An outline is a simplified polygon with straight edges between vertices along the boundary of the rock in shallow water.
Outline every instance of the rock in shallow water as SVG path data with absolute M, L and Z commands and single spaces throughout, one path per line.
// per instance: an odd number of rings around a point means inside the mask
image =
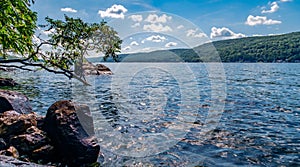
M 13 79 L 9 78 L 0 78 L 0 86 L 14 86 L 18 85 Z
M 100 152 L 100 147 L 97 142 L 95 136 L 90 136 L 81 124 L 77 114 L 78 110 L 76 110 L 76 105 L 71 101 L 59 101 L 55 103 L 48 109 L 44 123 L 44 129 L 47 133 L 51 140 L 54 146 L 59 157 L 63 159 L 69 166 L 81 166 L 87 164 L 96 163 L 97 159 Z
M 75 70 L 75 74 L 80 76 L 81 75 L 111 75 L 113 74 L 111 70 L 107 67 L 105 65 L 99 64 L 95 65 L 89 62 L 86 62 L 81 65 L 83 66 L 76 66 Z
M 19 113 L 23 114 L 27 114 L 32 112 L 32 108 L 28 98 L 24 95 L 21 93 L 13 91 L 4 90 L 0 90 L 0 113 L 2 113 L 9 110 L 14 110 Z

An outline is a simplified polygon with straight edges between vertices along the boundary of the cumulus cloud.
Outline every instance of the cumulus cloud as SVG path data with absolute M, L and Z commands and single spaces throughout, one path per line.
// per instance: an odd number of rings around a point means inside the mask
M 273 2 L 269 5 L 271 5 L 271 8 L 268 10 L 263 10 L 262 13 L 273 13 L 277 11 L 278 11 L 279 7 L 278 3 L 277 2 Z
M 134 28 L 138 27 L 142 24 L 138 23 L 133 24 L 131 27 Z
M 268 25 L 281 24 L 282 22 L 278 20 L 267 19 L 267 17 L 263 16 L 257 16 L 249 15 L 246 22 L 244 23 L 250 26 L 261 25 Z
M 127 51 L 131 49 L 131 47 L 129 46 L 125 47 L 121 50 Z
M 251 36 L 256 37 L 260 37 L 265 35 L 259 34 L 254 34 Z
M 171 27 L 162 25 L 161 23 L 157 24 L 151 24 L 145 25 L 143 26 L 143 30 L 157 32 L 164 32 L 173 31 Z
M 241 33 L 235 33 L 228 28 L 224 27 L 220 28 L 212 27 L 210 37 L 211 39 L 216 38 L 231 39 L 245 37 L 245 35 Z
M 41 39 L 39 38 L 35 35 L 34 34 L 32 38 L 33 42 L 33 43 L 38 44 L 42 43 L 41 42 Z
M 55 29 L 51 29 L 49 30 L 41 30 L 41 33 L 48 36 L 54 34 L 55 33 Z
M 168 15 L 164 14 L 161 16 L 159 16 L 155 14 L 149 14 L 147 18 L 146 17 L 145 21 L 153 24 L 158 23 L 165 23 L 169 20 L 173 19 L 172 18 L 171 16 L 166 16 Z
M 177 43 L 175 42 L 170 42 L 166 44 L 165 47 L 168 47 L 166 48 L 177 46 Z
M 59 9 L 63 12 L 66 12 L 75 13 L 78 11 L 76 10 L 68 7 L 67 8 L 63 8 Z
M 183 25 L 179 25 L 178 27 L 177 25 L 177 29 L 183 29 L 185 27 Z
M 164 42 L 166 39 L 166 37 L 158 35 L 153 35 L 149 37 L 148 37 L 141 42 L 144 43 L 146 41 L 150 41 L 158 43 L 160 42 Z
M 200 38 L 207 37 L 206 34 L 205 34 L 201 32 L 197 33 L 197 30 L 191 29 L 189 30 L 187 30 L 186 33 L 187 33 L 186 36 L 189 37 Z
M 130 44 L 130 46 L 138 46 L 140 44 L 138 42 L 134 41 L 133 40 Z
M 104 11 L 99 10 L 98 13 L 102 18 L 108 17 L 113 18 L 119 18 L 124 19 L 125 15 L 124 14 L 128 11 L 124 6 L 120 5 L 118 5 L 114 4 L 114 5 L 109 8 L 108 8 Z
M 280 0 L 280 2 L 291 2 L 293 0 Z
M 149 47 L 147 47 L 140 50 L 143 52 L 147 52 L 151 51 L 151 48 Z
M 133 20 L 131 21 L 137 22 L 141 22 L 143 20 L 143 16 L 141 15 L 130 15 L 132 16 L 127 17 Z

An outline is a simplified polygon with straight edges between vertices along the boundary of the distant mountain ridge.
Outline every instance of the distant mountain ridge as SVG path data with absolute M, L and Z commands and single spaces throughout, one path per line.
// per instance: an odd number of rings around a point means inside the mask
M 181 49 L 161 50 L 145 53 L 123 54 L 119 55 L 119 60 L 129 62 L 214 62 L 218 61 L 227 62 L 300 62 L 300 32 L 294 32 L 288 34 L 269 36 L 249 37 L 234 39 L 216 41 L 198 46 L 192 49 Z M 217 52 L 214 52 L 216 48 Z

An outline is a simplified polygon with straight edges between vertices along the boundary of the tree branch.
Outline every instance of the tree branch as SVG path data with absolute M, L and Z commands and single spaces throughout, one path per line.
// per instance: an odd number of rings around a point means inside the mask
M 23 70 L 30 71 L 34 71 L 32 69 L 26 68 L 24 67 L 26 66 L 9 65 L 5 64 L 0 64 L 0 67 L 11 68 L 17 68 Z

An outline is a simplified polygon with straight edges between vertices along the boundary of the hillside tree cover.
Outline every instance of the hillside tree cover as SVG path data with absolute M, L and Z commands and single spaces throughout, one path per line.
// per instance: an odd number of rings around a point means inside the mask
M 250 37 L 217 41 L 213 41 L 212 43 L 207 43 L 194 48 L 188 49 L 179 49 L 163 50 L 155 51 L 147 53 L 139 53 L 123 55 L 119 56 L 120 61 L 123 61 L 126 56 L 126 61 L 151 62 L 219 62 L 220 60 L 223 62 L 250 62 L 254 63 L 259 62 L 300 62 L 300 32 L 295 32 L 286 34 L 269 36 L 254 37 Z M 168 55 L 177 55 L 177 59 L 170 60 Z M 134 60 L 130 59 L 130 56 L 136 57 Z M 139 56 L 142 59 L 135 59 Z
M 111 56 L 115 60 L 117 60 L 117 53 L 120 52 L 122 42 L 117 33 L 113 28 L 109 26 L 103 21 L 99 23 L 87 23 L 78 18 L 72 18 L 65 15 L 64 20 L 56 20 L 48 17 L 44 19 L 48 23 L 39 27 L 44 29 L 44 31 L 51 32 L 45 40 L 35 35 L 37 28 L 37 13 L 30 9 L 30 5 L 34 4 L 34 0 L 0 0 L 0 67 L 13 67 L 25 70 L 30 70 L 43 69 L 58 74 L 63 74 L 70 78 L 76 78 L 81 80 L 81 76 L 77 76 L 74 72 L 72 68 L 75 64 L 78 65 L 82 64 L 84 57 L 89 51 L 100 52 L 104 54 L 104 59 Z M 36 68 L 29 68 L 30 66 Z

